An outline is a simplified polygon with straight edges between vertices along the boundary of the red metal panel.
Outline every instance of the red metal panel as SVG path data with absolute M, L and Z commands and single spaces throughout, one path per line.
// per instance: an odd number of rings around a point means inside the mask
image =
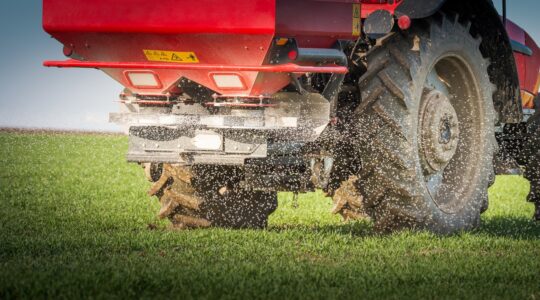
M 262 65 L 272 41 L 272 35 L 187 34 L 177 35 L 132 34 L 60 33 L 55 36 L 66 45 L 72 45 L 77 55 L 84 57 L 86 61 L 121 62 L 128 62 L 149 63 L 143 50 L 160 50 L 194 52 L 200 64 L 205 65 L 211 64 L 220 65 L 249 65 L 258 66 Z M 213 81 L 209 79 L 207 73 L 200 70 L 196 72 L 163 71 L 158 69 L 150 69 L 151 63 L 146 68 L 155 72 L 163 84 L 163 88 L 158 90 L 139 89 L 128 84 L 121 72 L 103 70 L 108 74 L 134 92 L 142 94 L 167 92 L 181 77 L 186 77 L 201 84 L 214 89 L 218 93 L 224 92 L 213 86 Z M 256 73 L 242 74 L 247 87 L 244 93 L 249 94 L 256 78 Z M 182 66 L 188 66 L 192 64 L 168 63 L 172 65 L 171 69 L 182 69 Z M 274 92 L 283 86 L 272 86 L 266 87 Z
M 363 19 L 367 18 L 370 14 L 377 10 L 383 9 L 388 11 L 393 14 L 394 14 L 395 10 L 403 1 L 404 0 L 397 0 L 390 4 L 372 4 L 362 3 L 362 11 L 361 11 Z M 388 1 L 391 2 L 393 1 Z
M 73 50 L 76 55 L 87 61 L 118 62 L 149 62 L 143 50 L 193 52 L 197 57 L 200 64 L 239 65 L 261 66 L 271 45 L 275 26 L 275 0 L 246 0 L 224 1 L 207 0 L 189 1 L 167 0 L 158 1 L 136 0 L 69 0 L 44 0 L 43 23 L 45 29 L 58 40 Z M 135 93 L 144 94 L 162 94 L 174 88 L 176 82 L 183 76 L 213 89 L 219 93 L 226 93 L 216 87 L 206 71 L 181 71 L 177 69 L 166 70 L 145 68 L 140 70 L 155 72 L 164 86 L 160 89 L 142 89 L 132 86 L 124 75 L 123 70 L 111 69 L 102 70 Z M 257 72 L 241 72 L 242 77 L 246 85 L 246 89 L 238 92 L 249 95 L 258 76 Z M 283 79 L 272 82 L 262 90 L 272 94 L 287 84 L 287 74 L 282 74 Z M 182 64 L 170 62 L 174 65 Z
M 269 73 L 257 67 L 263 66 L 277 27 L 280 35 L 297 37 L 302 47 L 330 47 L 339 39 L 356 39 L 352 34 L 353 7 L 359 0 L 243 0 L 228 1 L 206 0 L 191 1 L 183 0 L 163 0 L 159 1 L 137 0 L 43 0 L 43 27 L 52 35 L 75 53 L 75 57 L 81 57 L 85 62 L 96 61 L 104 64 L 94 67 L 99 68 L 135 93 L 144 94 L 163 94 L 174 89 L 176 82 L 184 77 L 210 88 L 221 94 L 231 94 L 230 90 L 220 90 L 209 76 L 210 71 L 237 71 L 246 86 L 245 90 L 234 91 L 235 94 L 247 96 L 271 95 L 289 83 L 289 75 L 281 72 L 311 72 L 315 70 L 309 67 L 302 69 L 292 65 L 282 66 L 280 73 Z M 151 65 L 143 50 L 186 52 L 195 54 L 199 62 L 190 65 L 171 62 Z M 164 87 L 152 89 L 133 86 L 123 72 L 128 69 L 132 70 L 136 66 L 139 71 L 154 72 Z M 106 63 L 128 63 L 121 68 Z M 337 66 L 334 71 L 343 72 L 344 68 Z M 253 66 L 252 70 L 244 66 Z
M 525 33 L 525 45 L 533 51 L 533 55 L 526 58 L 527 66 L 525 72 L 525 79 L 522 84 L 523 88 L 529 91 L 534 95 L 538 94 L 539 85 L 540 59 L 540 50 L 535 41 L 528 35 L 530 34 Z
M 43 25 L 46 31 L 50 33 L 62 32 L 127 33 L 156 33 L 160 34 L 201 33 L 270 34 L 274 33 L 275 0 L 236 0 L 232 1 L 200 0 L 193 1 L 163 0 L 155 1 L 139 0 L 43 0 Z
M 353 26 L 353 3 L 359 3 L 359 0 L 297 0 L 293 1 L 287 0 L 277 0 L 276 19 L 276 35 L 282 37 L 295 37 L 299 46 L 309 48 L 330 48 L 339 39 L 356 39 L 352 32 Z
M 514 51 L 514 56 L 516 61 L 516 65 L 520 82 L 520 87 L 522 90 L 522 98 L 524 107 L 529 108 L 533 108 L 532 96 L 537 95 L 540 87 L 540 49 L 531 37 L 519 26 L 509 20 L 507 20 L 506 28 L 510 38 L 515 41 L 520 43 L 532 50 L 533 54 L 531 57 Z

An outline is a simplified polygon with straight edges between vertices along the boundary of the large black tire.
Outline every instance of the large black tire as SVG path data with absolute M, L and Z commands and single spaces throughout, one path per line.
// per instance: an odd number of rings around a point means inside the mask
M 166 164 L 160 167 L 150 164 L 145 166 L 147 177 L 154 183 L 148 194 L 159 197 L 161 208 L 158 216 L 162 218 L 168 218 L 172 223 L 174 227 L 179 229 L 190 228 L 220 227 L 231 228 L 252 228 L 261 229 L 267 227 L 268 217 L 277 207 L 277 192 L 270 192 L 250 191 L 240 187 L 241 169 L 222 166 L 178 166 Z
M 535 210 L 534 219 L 540 222 L 540 112 L 538 112 L 531 121 L 529 125 L 529 136 L 524 146 L 523 156 L 526 163 L 524 176 L 530 181 L 530 193 L 528 197 L 528 201 L 535 203 Z
M 355 182 L 356 191 L 362 198 L 362 207 L 349 203 L 340 206 L 347 208 L 366 213 L 373 219 L 376 230 L 385 232 L 405 228 L 424 229 L 443 234 L 474 228 L 480 224 L 480 214 L 487 208 L 488 198 L 487 190 L 494 180 L 493 158 L 498 148 L 494 131 L 496 116 L 492 98 L 495 88 L 488 76 L 488 60 L 483 57 L 479 49 L 481 40 L 470 35 L 470 24 L 462 22 L 456 17 L 449 18 L 443 15 L 424 21 L 420 21 L 407 33 L 398 32 L 380 42 L 366 56 L 367 71 L 359 80 L 362 101 L 356 111 L 356 124 L 351 124 L 351 134 L 356 141 L 362 167 Z

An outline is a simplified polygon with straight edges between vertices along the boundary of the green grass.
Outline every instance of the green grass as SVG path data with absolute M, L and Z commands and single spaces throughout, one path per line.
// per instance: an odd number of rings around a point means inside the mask
M 338 217 L 330 214 L 331 201 L 319 193 L 301 195 L 298 209 L 292 208 L 292 194 L 280 194 L 280 207 L 271 218 L 269 230 L 218 230 L 168 231 L 166 222 L 156 220 L 157 201 L 146 196 L 148 185 L 139 166 L 125 163 L 126 138 L 110 136 L 0 134 L 0 299 L 19 298 L 199 298 L 249 299 L 254 298 L 354 298 L 501 298 L 540 299 L 540 226 L 530 221 L 533 206 L 525 201 L 529 183 L 519 177 L 499 177 L 490 192 L 491 207 L 483 218 L 483 227 L 477 231 L 448 237 L 441 237 L 426 233 L 404 232 L 387 236 L 374 235 L 369 222 L 342 223 Z M 150 224 L 158 225 L 153 231 Z

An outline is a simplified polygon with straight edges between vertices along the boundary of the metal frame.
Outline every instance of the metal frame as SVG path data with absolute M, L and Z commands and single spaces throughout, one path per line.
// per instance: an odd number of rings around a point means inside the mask
M 344 74 L 348 73 L 348 68 L 345 66 L 329 65 L 331 66 L 302 66 L 290 63 L 278 65 L 246 66 L 234 65 L 194 64 L 178 64 L 156 63 L 134 62 L 115 62 L 93 61 L 79 61 L 70 59 L 63 61 L 45 61 L 43 65 L 46 67 L 71 68 L 86 68 L 109 69 L 150 69 L 173 70 L 206 71 L 223 71 L 227 72 L 242 71 L 247 71 L 273 73 L 329 73 Z

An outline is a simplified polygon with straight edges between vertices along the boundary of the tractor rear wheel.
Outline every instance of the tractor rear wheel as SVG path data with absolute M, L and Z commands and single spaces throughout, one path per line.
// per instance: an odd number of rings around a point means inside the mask
M 146 174 L 154 183 L 150 190 L 149 195 L 158 197 L 161 204 L 161 209 L 158 216 L 162 218 L 168 218 L 172 223 L 174 227 L 179 229 L 190 228 L 221 227 L 232 228 L 254 228 L 261 229 L 267 226 L 268 217 L 277 207 L 277 192 L 270 192 L 250 191 L 240 187 L 241 170 L 235 168 L 220 166 L 180 166 L 165 164 L 159 167 L 151 165 L 145 166 Z M 160 176 L 155 176 L 158 171 Z
M 424 25 L 421 21 L 407 33 L 397 32 L 381 41 L 366 56 L 367 71 L 359 80 L 362 101 L 356 110 L 356 124 L 351 124 L 353 138 L 356 142 L 362 166 L 355 184 L 363 205 L 355 212 L 365 212 L 373 219 L 376 229 L 385 232 L 404 228 L 425 229 L 438 233 L 449 233 L 473 228 L 479 224 L 481 212 L 487 208 L 488 195 L 487 190 L 494 180 L 493 157 L 498 148 L 494 131 L 496 116 L 492 98 L 495 88 L 488 76 L 488 60 L 483 57 L 479 49 L 481 40 L 470 35 L 470 23 L 461 23 L 458 17 L 452 18 L 442 16 L 428 20 Z M 352 215 L 350 209 L 359 206 L 352 203 L 340 206 L 348 209 L 348 216 Z

